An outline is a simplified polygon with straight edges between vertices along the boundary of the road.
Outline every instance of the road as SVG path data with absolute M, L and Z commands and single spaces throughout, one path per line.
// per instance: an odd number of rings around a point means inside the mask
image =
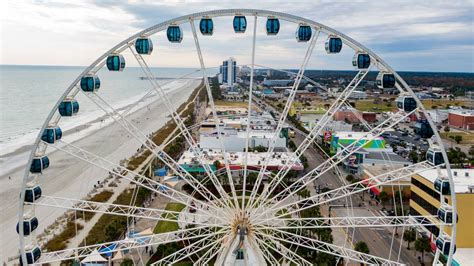
M 353 237 L 351 242 L 354 244 L 360 241 L 366 242 L 372 255 L 387 258 L 397 261 L 400 244 L 400 237 L 396 238 L 392 237 L 393 231 L 385 228 L 352 228 L 345 232 L 349 238 Z M 350 206 L 350 200 L 352 200 L 352 204 L 355 208 L 332 208 L 331 215 L 342 216 L 347 216 L 354 212 L 354 216 L 375 216 L 384 215 L 374 206 L 369 206 L 361 199 L 361 195 L 354 195 L 352 196 L 337 200 L 328 205 L 341 205 Z M 341 167 L 339 169 L 343 178 L 338 177 L 335 171 L 329 171 L 321 175 L 308 189 L 313 196 L 319 186 L 321 188 L 327 187 L 332 189 L 346 185 L 345 176 L 349 173 L 345 173 Z M 308 160 L 309 169 L 314 169 L 326 160 L 320 153 L 320 151 L 310 146 L 304 154 Z M 414 251 L 410 251 L 402 246 L 400 253 L 400 261 L 408 265 L 418 265 L 420 264 Z M 295 134 L 294 141 L 297 147 L 303 141 L 305 136 L 301 134 Z M 275 112 L 278 116 L 279 112 L 272 107 L 266 104 L 266 109 Z M 336 235 L 334 238 L 337 239 Z

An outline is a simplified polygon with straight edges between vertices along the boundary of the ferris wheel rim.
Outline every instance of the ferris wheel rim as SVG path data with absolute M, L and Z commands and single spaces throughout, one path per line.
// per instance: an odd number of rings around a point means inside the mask
M 40 145 L 41 136 L 48 125 L 49 125 L 54 114 L 61 101 L 65 99 L 79 82 L 81 78 L 97 68 L 101 68 L 104 64 L 104 59 L 109 55 L 113 53 L 119 53 L 130 47 L 134 40 L 142 36 L 150 36 L 164 30 L 167 26 L 172 25 L 180 24 L 200 18 L 205 17 L 225 17 L 237 15 L 245 15 L 259 17 L 276 17 L 297 24 L 303 23 L 311 26 L 328 35 L 332 34 L 341 38 L 345 44 L 355 51 L 362 51 L 370 55 L 374 59 L 374 65 L 381 70 L 387 71 L 393 74 L 404 89 L 414 98 L 433 131 L 436 141 L 440 144 L 439 147 L 443 156 L 451 189 L 453 193 L 451 196 L 452 201 L 450 205 L 456 215 L 456 197 L 451 170 L 447 155 L 440 136 L 431 118 L 427 113 L 423 105 L 419 99 L 414 93 L 406 82 L 400 77 L 398 73 L 394 70 L 376 54 L 364 46 L 348 36 L 334 29 L 314 21 L 298 16 L 291 15 L 286 13 L 255 9 L 223 9 L 203 12 L 199 12 L 171 19 L 155 25 L 137 33 L 126 39 L 118 44 L 98 58 L 75 79 L 59 99 L 49 114 L 39 132 L 32 149 L 26 166 L 29 166 Z M 19 222 L 23 223 L 25 190 L 30 172 L 27 167 L 22 181 L 19 214 Z M 19 226 L 20 244 L 20 253 L 24 257 L 25 249 L 23 226 Z M 452 234 L 451 238 L 455 243 L 456 233 L 456 222 L 451 225 Z M 452 259 L 454 245 L 451 245 L 450 251 L 448 259 Z

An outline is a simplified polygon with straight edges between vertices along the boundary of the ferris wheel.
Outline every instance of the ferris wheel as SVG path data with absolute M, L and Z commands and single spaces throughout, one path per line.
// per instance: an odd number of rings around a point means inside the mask
M 396 237 L 398 227 L 401 234 L 409 230 L 428 226 L 437 227 L 439 234 L 432 237 L 437 246 L 434 264 L 442 257 L 446 258 L 449 266 L 455 251 L 456 223 L 456 202 L 453 182 L 447 157 L 437 130 L 420 101 L 404 80 L 377 55 L 356 41 L 340 32 L 311 20 L 284 13 L 263 10 L 241 9 L 230 9 L 195 13 L 166 21 L 139 32 L 116 45 L 96 60 L 75 79 L 60 97 L 44 123 L 32 149 L 23 180 L 19 206 L 19 221 L 17 227 L 20 243 L 20 261 L 28 264 L 53 263 L 70 260 L 80 260 L 91 255 L 113 256 L 118 252 L 126 253 L 178 243 L 176 251 L 157 258 L 152 265 L 173 264 L 187 260 L 199 265 L 204 264 L 233 265 L 236 260 L 246 260 L 253 265 L 282 264 L 313 265 L 311 259 L 325 253 L 337 261 L 371 264 L 397 265 L 406 263 L 401 253 L 403 237 Z M 252 34 L 251 62 L 245 66 L 250 68 L 250 81 L 247 86 L 248 108 L 246 113 L 245 144 L 241 166 L 236 168 L 222 138 L 217 136 L 221 165 L 215 169 L 206 161 L 210 152 L 201 148 L 192 132 L 201 124 L 189 124 L 182 112 L 173 105 L 167 92 L 157 80 L 147 61 L 159 46 L 152 38 L 173 43 L 177 54 L 183 38 L 192 37 L 200 65 L 198 71 L 202 76 L 202 91 L 210 110 L 209 116 L 215 120 L 217 135 L 222 137 L 225 129 L 218 121 L 224 115 L 216 109 L 207 72 L 206 61 L 201 50 L 202 38 L 220 38 L 214 31 L 218 19 L 232 19 L 231 32 Z M 307 132 L 293 128 L 302 137 L 283 166 L 270 171 L 269 165 L 274 157 L 277 139 L 289 122 L 287 118 L 301 83 L 317 84 L 304 74 L 318 44 L 323 46 L 327 57 L 334 57 L 343 50 L 353 50 L 353 58 L 346 61 L 358 71 L 345 88 L 333 98 L 320 118 Z M 79 94 L 92 102 L 118 127 L 135 140 L 138 148 L 146 152 L 150 160 L 172 172 L 188 190 L 162 182 L 142 171 L 141 166 L 132 168 L 66 140 L 61 126 L 64 121 L 72 122 L 79 111 Z M 98 201 L 88 198 L 57 197 L 43 186 L 45 178 L 56 161 L 50 158 L 52 153 L 60 154 L 106 172 L 122 182 L 185 206 L 181 211 L 139 206 L 133 201 L 129 205 Z M 122 72 L 126 66 L 126 60 L 136 60 L 150 86 L 149 91 L 142 97 L 153 99 L 166 108 L 175 128 L 166 141 L 158 143 L 128 116 L 130 111 L 116 108 L 101 96 L 100 86 L 106 81 L 99 79 L 99 71 Z M 364 179 L 347 182 L 340 165 L 352 165 L 358 161 L 356 154 L 364 148 L 360 141 L 374 142 L 412 117 L 421 121 L 421 129 L 430 137 L 430 147 L 423 161 L 394 168 L 387 168 L 379 174 Z M 37 209 L 58 209 L 74 212 L 127 217 L 127 233 L 116 240 L 103 243 L 82 243 L 53 251 L 47 250 L 37 236 L 42 213 Z M 404 208 L 400 193 L 393 193 L 395 215 L 358 215 L 354 200 L 376 186 L 386 186 L 393 189 L 400 189 L 400 181 L 430 169 L 438 174 L 433 186 L 439 193 L 441 205 L 436 213 L 428 215 L 408 213 Z M 269 104 L 255 99 L 255 71 L 260 68 L 286 73 L 294 80 L 279 110 L 274 110 L 274 133 L 267 150 L 257 167 L 250 167 L 251 156 L 252 110 L 256 104 Z M 323 156 L 324 160 L 309 167 L 288 182 L 288 176 L 301 162 L 302 155 L 319 145 L 325 139 L 325 130 L 337 111 L 350 110 L 362 125 L 360 131 L 351 142 L 342 144 L 332 152 Z M 395 89 L 398 93 L 397 110 L 376 123 L 369 123 L 350 106 L 348 99 L 369 74 L 370 70 L 378 71 L 375 83 L 380 89 Z M 259 64 L 256 52 L 258 27 L 265 28 L 266 35 L 258 37 L 276 41 L 286 27 L 291 27 L 296 31 L 295 42 L 305 47 L 306 52 L 297 64 L 298 72 L 277 69 Z M 390 249 L 386 257 L 359 251 L 353 247 L 356 230 L 381 228 L 390 232 Z M 166 148 L 177 137 L 184 143 L 202 170 L 200 178 L 189 172 Z M 129 233 L 136 219 L 155 221 L 176 221 L 179 227 L 173 231 L 143 235 Z M 325 230 L 343 230 L 347 237 L 343 242 L 318 234 Z M 341 185 L 316 188 L 317 182 L 325 176 L 339 181 Z M 344 212 L 331 216 L 331 207 L 341 204 Z M 390 156 L 382 157 L 383 165 L 393 166 Z M 183 26 L 190 27 L 191 36 L 184 36 Z M 320 215 L 321 210 L 329 207 L 329 215 Z M 450 195 L 451 199 L 448 204 L 443 198 Z M 256 178 L 250 182 L 250 174 Z M 301 191 L 309 191 L 305 196 Z M 451 234 L 445 233 L 447 227 Z

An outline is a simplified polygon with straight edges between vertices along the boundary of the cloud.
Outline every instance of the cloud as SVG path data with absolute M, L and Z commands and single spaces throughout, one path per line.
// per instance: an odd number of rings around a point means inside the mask
M 4 42 L 2 55 L 1 63 L 16 64 L 20 63 L 43 64 L 87 65 L 113 45 L 140 30 L 172 18 L 191 13 L 214 9 L 237 8 L 252 8 L 273 10 L 294 14 L 320 22 L 347 34 L 378 54 L 399 70 L 474 71 L 472 53 L 474 49 L 473 26 L 474 9 L 471 1 L 418 1 L 258 1 L 218 1 L 149 1 L 145 0 L 127 1 L 45 1 L 8 2 L 8 11 L 2 14 L 2 38 Z M 296 25 L 282 22 L 281 33 L 276 37 L 266 37 L 264 30 L 264 18 L 258 20 L 257 54 L 256 59 L 261 63 L 287 68 L 298 67 L 306 48 L 306 44 L 296 43 L 294 36 Z M 249 19 L 249 30 L 243 35 L 233 34 L 231 18 L 215 18 L 216 31 L 213 37 L 200 37 L 207 65 L 219 64 L 226 57 L 233 56 L 242 62 L 250 62 L 252 20 Z M 184 25 L 185 39 L 179 47 L 167 43 L 163 33 L 153 37 L 158 51 L 152 61 L 157 66 L 198 66 L 192 36 L 189 25 Z M 327 57 L 322 47 L 325 36 L 321 36 L 310 66 L 333 69 L 349 69 L 352 52 L 346 47 L 340 55 Z M 26 44 L 18 45 L 15 40 L 30 44 L 27 58 L 23 55 Z M 30 45 L 33 37 L 36 45 Z M 452 58 L 461 60 L 455 63 Z

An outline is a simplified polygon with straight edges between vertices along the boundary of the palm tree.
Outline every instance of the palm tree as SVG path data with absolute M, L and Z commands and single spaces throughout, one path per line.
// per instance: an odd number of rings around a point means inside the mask
M 354 247 L 354 250 L 362 253 L 369 254 L 370 252 L 369 248 L 366 242 L 362 241 L 360 241 L 356 243 Z M 364 265 L 362 262 L 360 265 Z
M 403 240 L 407 241 L 407 247 L 408 251 L 410 249 L 409 247 L 410 243 L 416 240 L 416 231 L 412 228 L 405 232 L 403 236 Z
M 424 236 L 415 240 L 415 250 L 422 253 L 422 264 L 424 264 L 424 252 L 428 252 L 431 251 L 430 241 L 428 237 Z

